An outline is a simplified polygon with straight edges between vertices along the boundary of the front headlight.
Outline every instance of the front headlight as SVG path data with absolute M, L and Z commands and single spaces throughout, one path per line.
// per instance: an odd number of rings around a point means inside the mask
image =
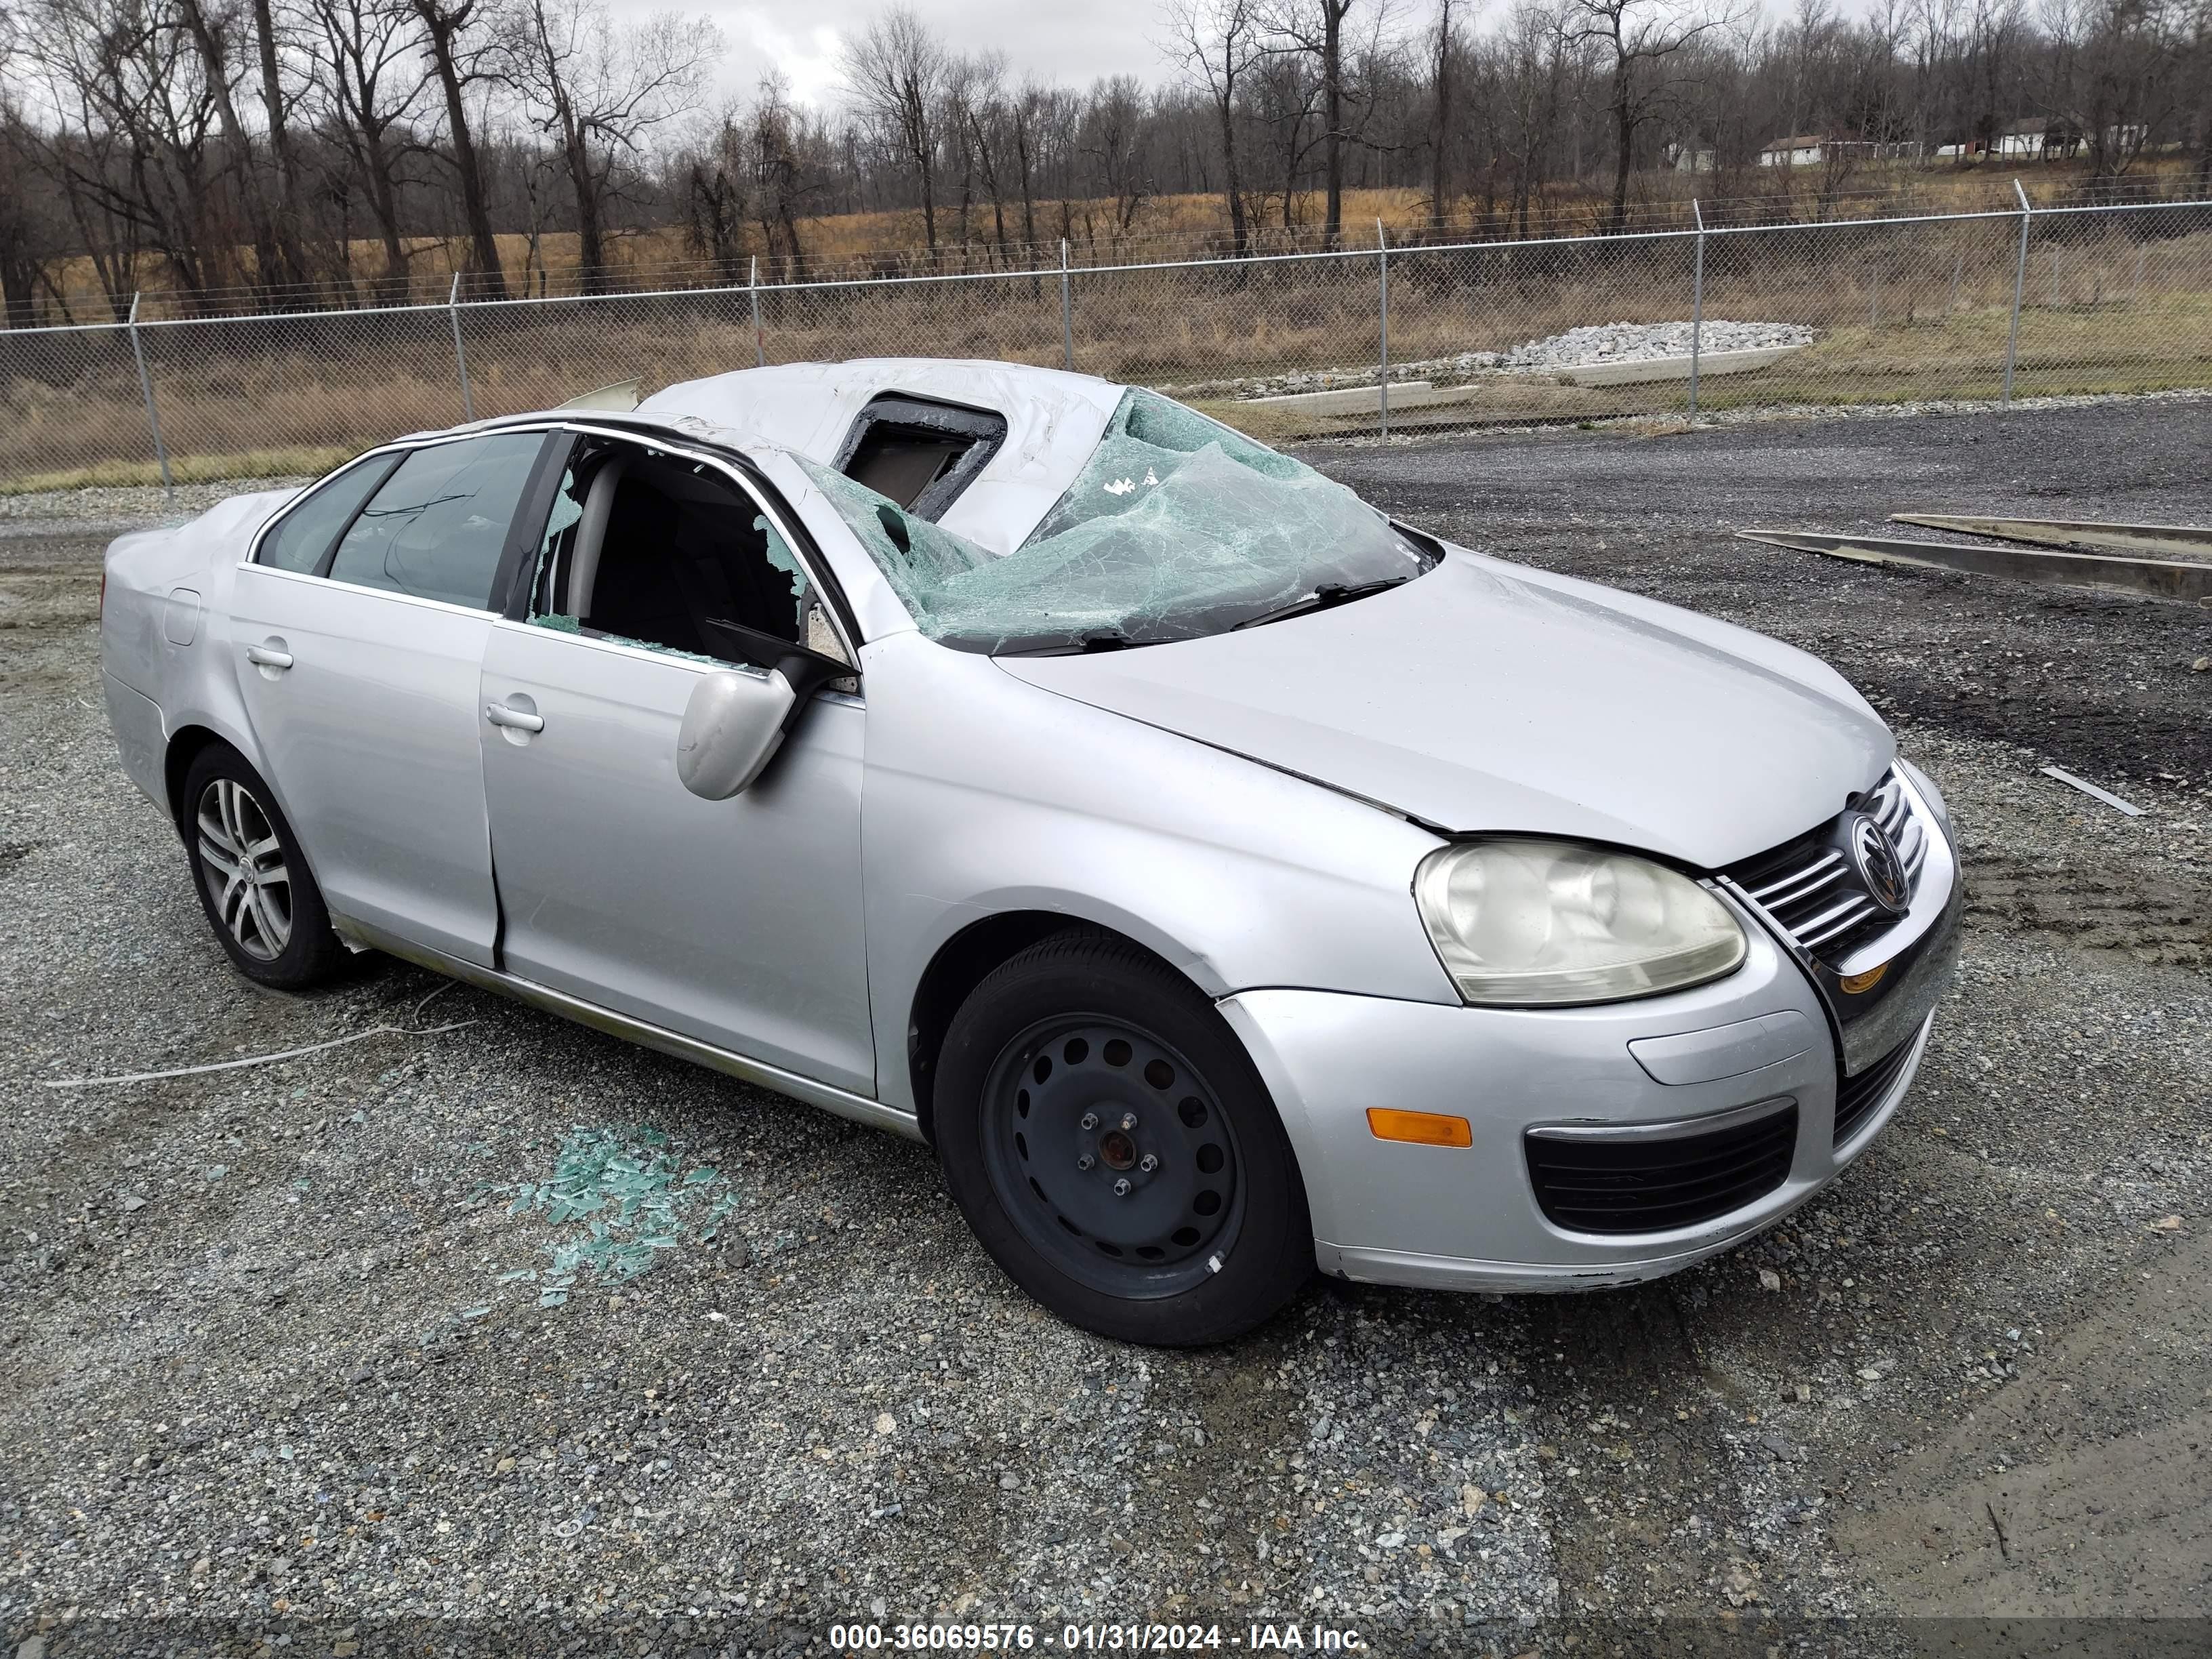
M 1449 845 L 1425 858 L 1414 879 L 1416 902 L 1439 957 L 1468 1002 L 1518 1006 L 1574 1005 L 1624 1000 L 1683 988 L 1720 977 L 1741 965 L 1747 948 L 1743 933 L 1730 910 L 1703 887 L 1670 869 L 1644 859 L 1564 842 L 1502 839 Z

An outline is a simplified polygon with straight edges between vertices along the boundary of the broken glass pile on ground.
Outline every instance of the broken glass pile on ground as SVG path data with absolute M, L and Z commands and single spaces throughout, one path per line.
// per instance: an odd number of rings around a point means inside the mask
M 683 1172 L 665 1134 L 653 1129 L 576 1127 L 563 1138 L 551 1179 L 541 1183 L 513 1183 L 486 1188 L 486 1194 L 513 1197 L 507 1214 L 542 1213 L 552 1224 L 574 1230 L 571 1236 L 544 1246 L 550 1264 L 544 1269 L 521 1267 L 503 1275 L 501 1281 L 536 1283 L 540 1307 L 563 1305 L 580 1277 L 617 1285 L 636 1279 L 684 1243 L 711 1244 L 740 1199 L 716 1169 L 704 1164 Z

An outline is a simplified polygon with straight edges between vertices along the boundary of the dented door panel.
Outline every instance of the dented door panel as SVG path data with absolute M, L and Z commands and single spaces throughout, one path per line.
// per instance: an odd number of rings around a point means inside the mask
M 839 1086 L 867 1092 L 874 1086 L 860 888 L 860 795 L 865 712 L 858 699 L 824 693 L 801 718 L 758 782 L 731 799 L 708 802 L 685 789 L 676 769 L 677 735 L 692 689 L 715 665 L 520 623 L 497 624 L 485 655 L 479 714 L 493 857 L 501 908 L 501 964 L 509 973 Z

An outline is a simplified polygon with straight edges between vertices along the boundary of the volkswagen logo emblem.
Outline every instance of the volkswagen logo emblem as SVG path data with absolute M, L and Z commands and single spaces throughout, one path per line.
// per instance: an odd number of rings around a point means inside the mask
M 1877 820 L 1865 814 L 1855 814 L 1846 830 L 1845 845 L 1862 887 L 1876 903 L 1892 915 L 1901 915 L 1909 910 L 1911 895 L 1902 861 L 1887 832 Z

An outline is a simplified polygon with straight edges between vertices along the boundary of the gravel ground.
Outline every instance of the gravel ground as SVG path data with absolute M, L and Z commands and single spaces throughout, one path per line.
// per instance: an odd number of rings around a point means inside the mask
M 235 494 L 297 487 L 310 481 L 307 477 L 280 477 L 180 484 L 175 488 L 173 502 L 158 486 L 113 486 L 0 495 L 0 540 L 25 537 L 48 540 L 58 525 L 65 524 L 80 534 L 117 534 L 149 524 L 191 517 Z
M 1321 1285 L 1257 1336 L 1219 1352 L 1157 1355 L 1089 1339 L 1040 1316 L 971 1245 L 924 1152 L 469 990 L 373 958 L 340 989 L 301 1000 L 250 988 L 208 938 L 173 835 L 119 775 L 100 708 L 94 611 L 98 544 L 70 529 L 0 539 L 0 1632 L 21 1656 L 160 1649 L 246 1627 L 317 1633 L 341 1655 L 379 1632 L 541 1652 L 817 1650 L 839 1617 L 1218 1618 L 1225 1638 L 1263 1615 L 1355 1626 L 1378 1652 L 1658 1651 L 1656 1615 L 1729 1651 L 1954 1652 L 1960 1628 L 1915 1620 L 2212 1614 L 2212 615 L 2140 600 L 1839 565 L 1728 539 L 1732 525 L 1864 527 L 1905 507 L 2203 522 L 2212 410 L 2177 404 L 1735 428 L 1654 439 L 1572 432 L 1316 451 L 1313 459 L 1413 520 L 1520 559 L 1602 578 L 1773 632 L 1825 654 L 1866 689 L 1951 799 L 1973 896 L 1963 965 L 1911 1103 L 1847 1177 L 1770 1237 L 1659 1285 L 1581 1297 L 1500 1300 Z M 540 1307 L 546 1251 L 580 1231 L 488 1188 L 550 1179 L 572 1125 L 646 1125 L 738 1201 L 712 1243 L 689 1227 L 650 1273 Z M 55 1091 L 44 1080 L 214 1062 L 364 1031 L 466 1022 L 434 1036 L 379 1036 L 279 1065 L 125 1087 Z M 2207 1627 L 2041 1625 L 2038 1650 L 2194 1652 Z M 2143 806 L 2130 820 L 2037 774 L 2051 760 Z

